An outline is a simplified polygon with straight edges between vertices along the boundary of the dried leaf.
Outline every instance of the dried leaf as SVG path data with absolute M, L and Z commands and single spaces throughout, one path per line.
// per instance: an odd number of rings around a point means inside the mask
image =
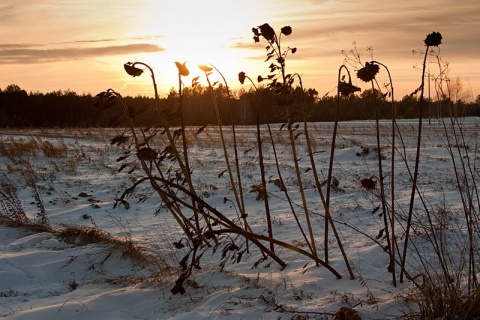
M 386 229 L 381 229 L 376 237 L 377 240 L 381 238 L 382 237 L 385 230 Z
M 196 131 L 196 135 L 197 135 L 204 131 L 204 129 L 208 126 L 206 125 L 205 125 L 201 127 Z
M 156 159 L 157 157 L 157 152 L 150 148 L 146 147 L 141 149 L 137 152 L 137 157 L 141 160 L 148 161 L 152 161 Z
M 376 185 L 375 181 L 370 178 L 365 178 L 360 181 L 362 186 L 363 187 L 368 190 L 374 190 L 376 186 Z
M 119 146 L 124 143 L 128 141 L 129 139 L 129 137 L 122 134 L 115 137 L 110 140 L 111 145 L 117 144 L 115 145 Z
M 177 241 L 179 242 L 173 242 L 173 246 L 174 245 L 176 249 L 180 249 L 184 248 L 184 245 L 180 242 L 182 241 Z

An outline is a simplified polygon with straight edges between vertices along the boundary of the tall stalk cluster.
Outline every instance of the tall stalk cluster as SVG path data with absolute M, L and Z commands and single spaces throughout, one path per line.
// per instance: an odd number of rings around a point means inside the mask
M 316 238 L 310 211 L 308 207 L 301 170 L 299 162 L 300 156 L 297 149 L 297 140 L 302 133 L 305 137 L 310 164 L 309 168 L 313 175 L 316 188 L 319 194 L 325 214 L 325 230 L 324 237 L 325 255 L 324 259 L 328 264 L 328 225 L 332 228 L 351 278 L 354 278 L 353 272 L 338 233 L 331 217 L 328 203 L 330 180 L 327 181 L 327 197 L 325 197 L 322 188 L 324 183 L 320 181 L 308 128 L 307 109 L 304 98 L 300 107 L 294 104 L 293 94 L 294 90 L 293 85 L 296 79 L 298 79 L 300 91 L 303 97 L 305 93 L 301 77 L 298 73 L 289 74 L 286 70 L 286 63 L 289 53 L 295 54 L 298 48 L 282 47 L 282 36 L 289 36 L 293 29 L 289 26 L 282 27 L 278 35 L 269 24 L 264 24 L 252 29 L 255 42 L 259 42 L 261 37 L 268 42 L 266 61 L 274 60 L 269 66 L 270 73 L 267 77 L 258 76 L 258 82 L 268 81 L 267 87 L 271 90 L 276 97 L 276 103 L 279 108 L 283 107 L 286 115 L 286 121 L 282 127 L 286 126 L 297 180 L 298 191 L 301 197 L 303 211 L 308 234 L 308 239 L 306 236 L 298 215 L 295 211 L 286 187 L 282 184 L 287 199 L 298 226 L 308 245 L 313 255 L 318 256 Z M 303 132 L 297 132 L 301 126 L 295 124 L 295 118 L 297 114 L 302 114 L 303 124 Z M 241 72 L 239 76 L 241 83 L 247 77 Z M 281 171 L 277 162 L 277 171 L 281 180 Z M 260 150 L 261 146 L 261 140 L 258 144 Z M 272 145 L 275 153 L 275 148 L 272 140 Z M 257 132 L 259 125 L 257 120 Z
M 125 72 L 134 77 L 141 76 L 146 69 L 150 72 L 155 98 L 155 107 L 158 123 L 156 127 L 142 128 L 135 126 L 136 111 L 126 104 L 120 93 L 110 89 L 98 94 L 96 106 L 102 109 L 109 109 L 119 104 L 124 112 L 116 117 L 125 117 L 129 124 L 128 128 L 112 139 L 111 143 L 123 147 L 126 151 L 118 160 L 121 164 L 119 171 L 128 170 L 129 173 L 138 172 L 142 174 L 116 200 L 116 205 L 122 205 L 129 209 L 128 200 L 140 185 L 147 183 L 161 199 L 163 207 L 168 211 L 185 235 L 171 245 L 185 252 L 184 258 L 179 261 L 180 273 L 174 287 L 170 290 L 173 294 L 186 293 L 184 282 L 193 274 L 194 270 L 201 268 L 201 259 L 205 251 L 222 252 L 220 259 L 222 268 L 227 261 L 240 262 L 245 253 L 250 252 L 249 244 L 253 244 L 260 252 L 260 259 L 254 265 L 268 259 L 275 261 L 283 269 L 287 264 L 276 252 L 276 247 L 287 249 L 303 255 L 318 265 L 324 266 L 338 278 L 342 278 L 340 274 L 326 262 L 319 258 L 314 250 L 307 251 L 298 246 L 283 241 L 274 235 L 268 205 L 265 172 L 262 173 L 262 191 L 269 228 L 267 235 L 254 232 L 248 223 L 241 177 L 242 175 L 238 152 L 235 124 L 233 117 L 231 127 L 233 139 L 233 165 L 224 134 L 224 129 L 214 90 L 215 84 L 210 82 L 210 76 L 214 70 L 219 73 L 224 81 L 228 100 L 232 100 L 228 85 L 220 71 L 212 65 L 198 66 L 203 71 L 211 93 L 215 116 L 220 135 L 225 163 L 238 214 L 234 216 L 226 212 L 222 212 L 212 206 L 199 195 L 193 179 L 194 170 L 188 158 L 188 140 L 185 128 L 182 90 L 183 86 L 182 78 L 190 73 L 185 63 L 177 62 L 179 85 L 178 103 L 175 111 L 160 106 L 154 71 L 146 64 L 142 62 L 128 63 L 124 65 Z M 179 128 L 172 127 L 173 120 L 181 123 Z M 162 141 L 161 148 L 154 142 L 158 140 Z M 198 135 L 203 131 L 203 127 L 196 131 Z M 288 99 L 288 92 L 284 92 L 284 98 Z M 291 128 L 291 137 L 293 140 L 293 129 Z M 257 139 L 261 148 L 261 139 Z

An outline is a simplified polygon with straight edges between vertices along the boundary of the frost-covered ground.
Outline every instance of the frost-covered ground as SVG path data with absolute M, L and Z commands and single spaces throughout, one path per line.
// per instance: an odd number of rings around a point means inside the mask
M 346 122 L 340 124 L 333 173 L 341 189 L 331 194 L 331 211 L 356 278 L 350 278 L 338 246 L 332 236 L 330 240 L 330 263 L 343 277 L 339 280 L 325 268 L 316 266 L 304 256 L 279 248 L 277 252 L 289 265 L 283 270 L 270 259 L 253 268 L 260 255 L 255 249 L 238 263 L 228 262 L 220 273 L 218 254 L 207 252 L 203 257 L 201 267 L 186 284 L 187 294 L 173 296 L 170 291 L 176 278 L 172 275 L 155 276 L 155 281 L 138 281 L 149 276 L 150 268 L 135 264 L 120 253 L 100 244 L 77 246 L 65 243 L 50 233 L 29 231 L 0 225 L 0 317 L 11 319 L 100 319 L 104 320 L 137 319 L 269 319 L 330 318 L 342 306 L 353 307 L 365 319 L 383 319 L 396 318 L 416 307 L 403 299 L 412 290 L 409 281 L 392 287 L 392 275 L 387 271 L 388 257 L 381 245 L 387 244 L 383 238 L 375 239 L 383 227 L 383 219 L 375 209 L 380 204 L 377 193 L 363 189 L 359 180 L 378 175 L 377 160 L 372 150 L 376 145 L 374 122 Z M 46 141 L 67 147 L 68 157 L 45 157 L 40 150 L 22 160 L 0 157 L 1 169 L 18 188 L 18 195 L 29 218 L 34 220 L 38 209 L 32 196 L 32 189 L 25 185 L 23 168 L 27 160 L 36 172 L 37 185 L 51 225 L 56 226 L 63 224 L 97 227 L 121 239 L 130 239 L 159 255 L 174 268 L 185 254 L 171 245 L 182 237 L 175 223 L 161 207 L 158 197 L 147 187 L 138 190 L 128 210 L 122 207 L 113 208 L 114 201 L 136 178 L 125 172 L 118 172 L 119 165 L 115 160 L 122 155 L 122 149 L 111 145 L 108 140 L 116 134 L 113 130 L 80 129 L 62 130 L 33 130 L 1 130 L 1 139 L 6 143 L 17 141 Z M 419 173 L 419 188 L 434 213 L 446 208 L 450 220 L 461 219 L 461 202 L 443 128 L 436 119 L 431 124 L 425 123 Z M 226 168 L 216 129 L 212 127 L 196 138 L 191 134 L 189 154 L 194 171 L 193 178 L 199 194 L 224 214 L 236 214 L 232 204 L 233 197 L 226 174 L 218 177 Z M 255 200 L 257 194 L 248 192 L 251 186 L 260 183 L 254 127 L 239 127 L 238 132 L 242 173 L 248 219 L 254 231 L 267 234 L 264 202 Z M 299 231 L 283 193 L 274 183 L 268 183 L 274 237 L 305 248 L 305 241 Z M 320 257 L 323 257 L 324 211 L 311 173 L 303 135 L 297 140 L 304 184 Z M 282 173 L 303 224 L 304 216 L 286 131 L 273 126 Z M 399 221 L 398 231 L 399 247 L 403 247 L 404 222 L 410 198 L 411 182 L 406 165 L 398 152 L 395 163 L 395 195 Z M 333 123 L 316 123 L 309 125 L 315 151 L 317 169 L 326 180 Z M 396 143 L 413 172 L 417 127 L 417 120 L 399 122 L 405 150 L 398 138 Z M 479 160 L 477 119 L 461 119 L 467 151 L 473 164 Z M 391 155 L 390 123 L 382 122 L 382 149 L 386 186 L 390 191 Z M 267 176 L 273 181 L 277 176 L 272 150 L 265 130 L 264 141 Z M 419 244 L 423 241 L 421 224 L 416 223 L 411 240 Z M 422 221 L 421 208 L 417 198 L 417 220 Z M 415 266 L 406 263 L 412 272 Z

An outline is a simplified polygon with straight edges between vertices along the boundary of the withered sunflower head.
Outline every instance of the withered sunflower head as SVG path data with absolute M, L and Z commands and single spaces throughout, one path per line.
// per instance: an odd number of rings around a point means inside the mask
M 239 72 L 238 77 L 240 83 L 243 84 L 244 84 L 245 78 L 246 80 L 246 76 L 245 72 L 241 71 L 243 72 Z
M 206 65 L 198 65 L 198 68 L 205 72 L 205 73 L 209 72 L 213 70 L 212 68 Z
M 366 62 L 365 66 L 357 71 L 357 77 L 363 81 L 365 82 L 369 82 L 375 79 L 376 74 L 379 72 L 379 66 L 373 63 Z
M 442 35 L 438 32 L 433 32 L 429 34 L 428 34 L 425 39 L 424 42 L 426 46 L 436 46 L 438 47 L 441 43 L 442 39 Z
M 143 72 L 143 70 L 136 67 L 133 64 L 129 62 L 123 65 L 125 70 L 130 76 L 135 77 L 140 76 Z
M 96 100 L 94 104 L 96 108 L 101 109 L 108 109 L 112 107 L 115 104 L 117 96 L 113 92 L 109 91 L 105 91 L 96 95 Z
M 260 31 L 262 36 L 267 40 L 271 42 L 272 41 L 274 41 L 275 37 L 275 32 L 273 28 L 267 23 L 264 24 L 258 27 Z
M 287 36 L 289 36 L 292 32 L 292 28 L 289 26 L 284 26 L 286 27 L 281 28 L 281 33 Z
M 175 63 L 178 69 L 179 74 L 182 76 L 188 76 L 190 72 L 186 66 L 186 62 L 182 63 L 176 62 Z
M 341 95 L 345 97 L 347 97 L 355 92 L 360 91 L 360 88 L 355 86 L 351 82 L 340 81 L 338 84 L 338 90 Z

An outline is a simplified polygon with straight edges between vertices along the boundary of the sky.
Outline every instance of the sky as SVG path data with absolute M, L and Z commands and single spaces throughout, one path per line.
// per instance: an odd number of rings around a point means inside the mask
M 268 23 L 278 32 L 283 26 L 292 26 L 292 35 L 282 38 L 282 47 L 297 47 L 297 52 L 287 57 L 287 73 L 296 73 L 301 76 L 304 87 L 316 89 L 321 97 L 328 93 L 335 95 L 339 68 L 344 62 L 342 51 L 348 52 L 356 46 L 363 62 L 372 60 L 367 48 L 373 48 L 373 58 L 387 66 L 392 76 L 396 100 L 412 92 L 420 85 L 423 56 L 411 52 L 425 50 L 424 41 L 426 35 L 434 31 L 442 33 L 443 39 L 439 49 L 443 61 L 448 62 L 450 69 L 449 77 L 453 80 L 460 78 L 466 97 L 475 97 L 480 94 L 480 3 L 476 0 L 379 1 L 375 0 L 241 0 L 117 0 L 1 0 L 0 5 L 0 89 L 5 89 L 10 84 L 16 84 L 28 92 L 47 92 L 69 90 L 81 94 L 96 94 L 110 87 L 125 96 L 154 96 L 151 78 L 147 73 L 135 79 L 125 73 L 123 63 L 142 61 L 154 70 L 160 97 L 166 97 L 172 88 L 178 91 L 178 73 L 175 62 L 186 62 L 191 76 L 183 78 L 183 84 L 190 87 L 193 76 L 201 76 L 200 83 L 206 85 L 203 73 L 197 66 L 212 64 L 222 73 L 233 90 L 248 89 L 248 85 L 240 85 L 237 74 L 242 70 L 254 80 L 259 75 L 268 76 L 270 62 L 265 62 L 267 41 L 254 42 L 252 28 Z M 364 90 L 371 86 L 356 79 L 354 66 L 347 65 L 353 76 L 353 83 Z M 438 66 L 428 63 L 427 72 L 438 76 Z M 380 84 L 388 82 L 387 74 L 383 68 L 378 77 Z

